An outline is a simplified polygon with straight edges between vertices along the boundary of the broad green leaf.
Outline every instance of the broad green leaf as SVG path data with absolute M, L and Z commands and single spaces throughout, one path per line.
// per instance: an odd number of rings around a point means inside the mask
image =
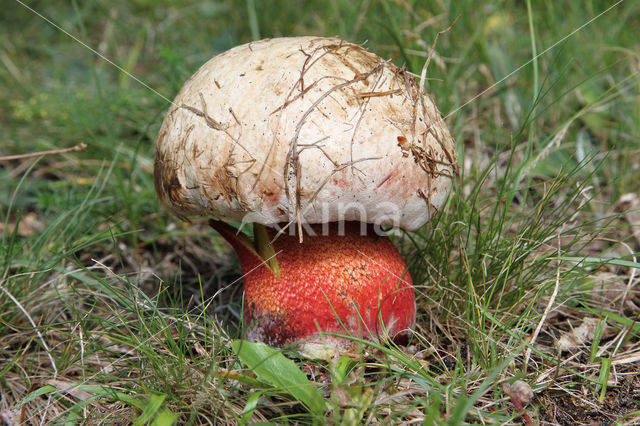
M 298 368 L 294 362 L 288 359 L 278 350 L 261 343 L 237 340 L 232 343 L 232 348 L 239 358 L 243 362 L 262 380 L 272 385 L 281 391 L 289 394 L 307 406 L 312 413 L 320 416 L 327 408 L 326 403 L 322 395 L 312 384 L 304 373 Z

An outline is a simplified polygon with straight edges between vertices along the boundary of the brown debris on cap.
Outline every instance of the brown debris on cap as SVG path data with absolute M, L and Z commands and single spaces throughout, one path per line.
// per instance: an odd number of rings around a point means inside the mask
M 177 216 L 208 215 L 231 221 L 247 220 L 268 225 L 283 222 L 323 223 L 341 220 L 353 220 L 398 226 L 412 231 L 424 224 L 444 202 L 450 189 L 457 161 L 454 143 L 432 99 L 426 95 L 412 75 L 357 45 L 335 38 L 299 37 L 263 40 L 239 46 L 215 57 L 201 67 L 183 86 L 166 116 L 156 145 L 155 184 L 160 200 Z

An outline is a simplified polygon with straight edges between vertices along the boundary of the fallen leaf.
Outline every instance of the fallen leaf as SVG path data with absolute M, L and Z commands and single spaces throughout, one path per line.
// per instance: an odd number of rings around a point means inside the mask
M 5 424 L 9 426 L 17 426 L 21 424 L 21 409 L 15 409 L 13 410 L 8 410 L 0 411 L 0 423 Z
M 591 278 L 593 286 L 589 293 L 591 296 L 593 301 L 598 303 L 599 306 L 603 307 L 607 307 L 619 302 L 622 298 L 624 296 L 627 285 L 625 281 L 625 277 L 606 271 L 597 271 Z
M 44 228 L 44 224 L 40 221 L 35 213 L 30 212 L 20 218 L 18 225 L 17 234 L 22 237 L 29 237 L 40 231 Z M 9 233 L 13 233 L 15 229 L 15 222 L 11 222 L 7 224 L 6 229 Z M 5 223 L 0 221 L 0 234 L 5 231 Z
M 46 381 L 47 384 L 52 386 L 56 388 L 59 392 L 68 394 L 81 401 L 84 401 L 95 395 L 91 393 L 81 389 L 78 383 L 68 381 L 52 379 Z
M 570 351 L 581 346 L 592 339 L 593 339 L 598 321 L 596 318 L 584 318 L 580 326 L 561 336 L 557 343 L 558 347 L 561 351 Z

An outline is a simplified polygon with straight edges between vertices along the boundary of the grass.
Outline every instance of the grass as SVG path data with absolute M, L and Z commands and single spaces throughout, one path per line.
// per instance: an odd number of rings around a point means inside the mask
M 640 49 L 634 29 L 640 25 L 640 4 L 626 0 L 611 8 L 611 2 L 395 1 L 310 1 L 302 12 L 297 2 L 278 0 L 188 2 L 135 0 L 106 2 L 90 1 L 32 2 L 28 5 L 150 86 L 158 95 L 101 59 L 20 4 L 7 8 L 0 20 L 0 156 L 87 144 L 85 151 L 0 163 L 0 393 L 0 422 L 173 423 L 240 423 L 260 421 L 303 423 L 418 422 L 444 424 L 524 421 L 502 386 L 522 378 L 537 394 L 525 415 L 539 423 L 640 422 L 639 240 L 637 214 L 618 203 L 624 193 L 640 199 Z M 342 358 L 326 364 L 254 345 L 242 346 L 242 299 L 238 265 L 228 248 L 203 222 L 181 223 L 160 207 L 153 188 L 153 147 L 167 104 L 187 78 L 212 55 L 255 38 L 308 34 L 336 35 L 357 42 L 419 75 L 435 35 L 459 17 L 454 29 L 440 37 L 426 81 L 456 140 L 461 169 L 449 201 L 432 223 L 413 233 L 397 233 L 394 241 L 410 264 L 418 302 L 417 331 L 408 348 L 364 343 L 361 359 Z

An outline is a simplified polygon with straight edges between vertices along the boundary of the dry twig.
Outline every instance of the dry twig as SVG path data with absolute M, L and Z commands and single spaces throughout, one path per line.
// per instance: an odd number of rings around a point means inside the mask
M 80 143 L 72 147 L 67 148 L 44 151 L 13 155 L 5 156 L 0 156 L 0 161 L 6 161 L 24 159 L 38 157 L 48 155 L 62 154 L 68 152 L 81 151 L 85 150 L 87 146 L 85 143 Z

